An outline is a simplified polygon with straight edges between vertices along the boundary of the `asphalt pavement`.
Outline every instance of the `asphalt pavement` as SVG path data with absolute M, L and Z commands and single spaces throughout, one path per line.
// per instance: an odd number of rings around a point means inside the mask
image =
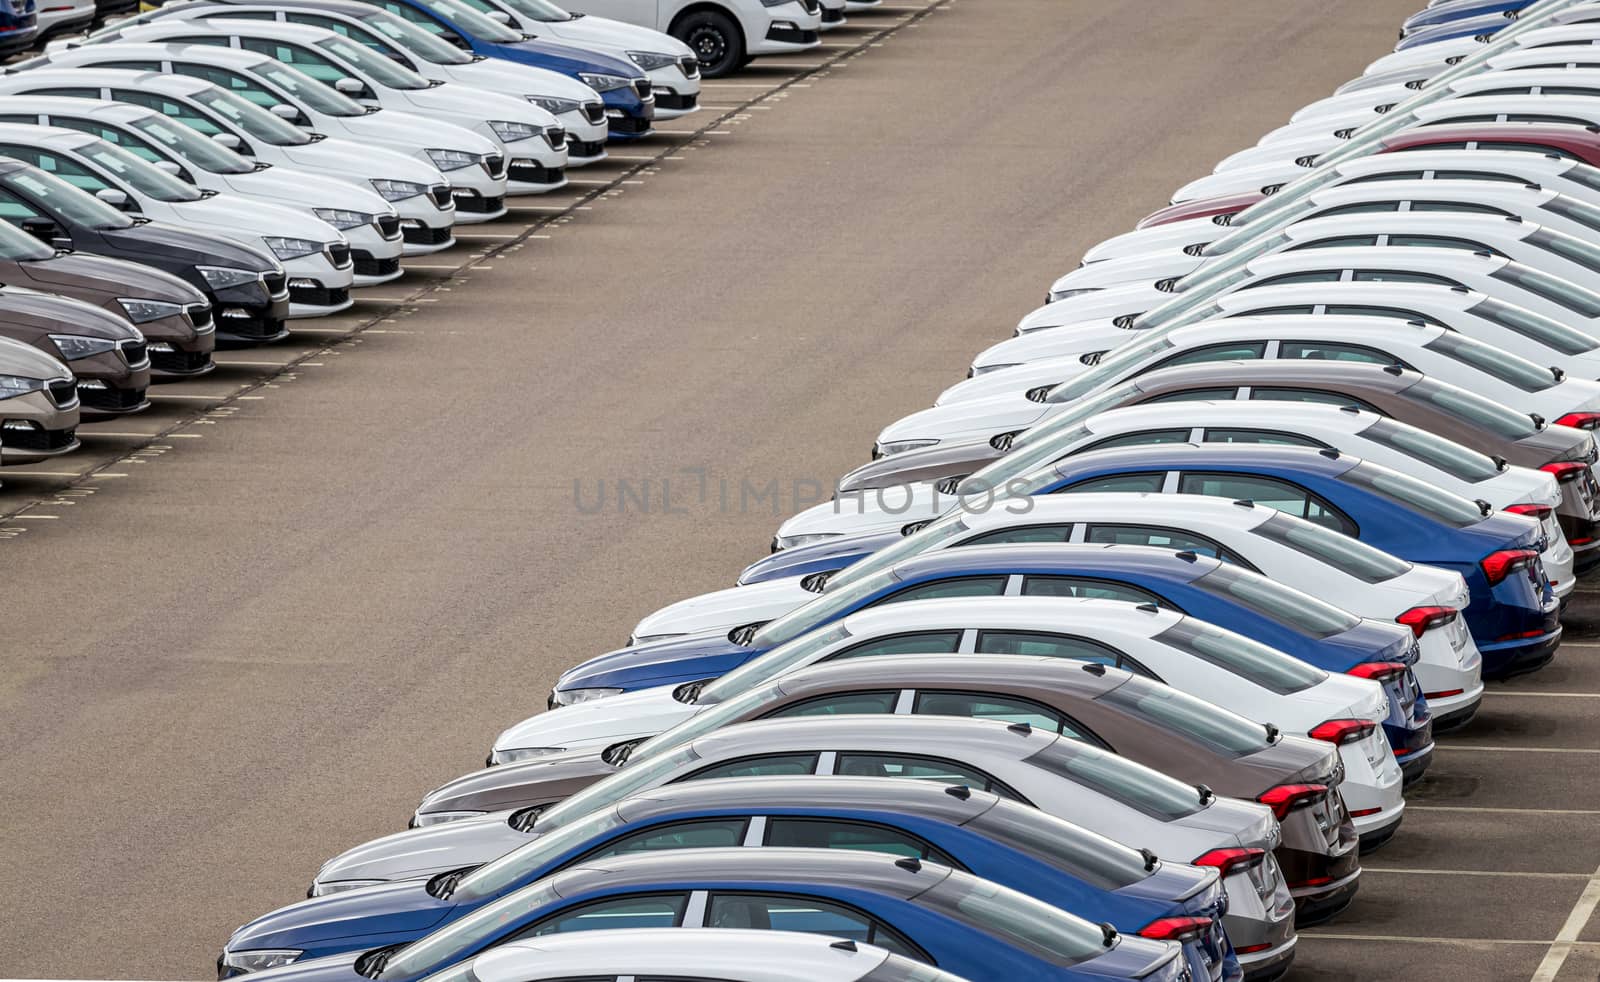
M 637 618 L 672 600 L 723 586 L 764 551 L 777 523 L 862 459 L 881 425 L 926 405 L 1096 241 L 1127 228 L 1181 185 L 1352 75 L 1391 45 L 1397 23 L 1418 1 L 1173 3 L 1046 0 L 886 0 L 805 55 L 759 62 L 739 78 L 705 83 L 704 109 L 580 172 L 565 192 L 519 201 L 505 221 L 463 230 L 461 248 L 409 264 L 405 280 L 361 292 L 353 312 L 296 327 L 289 343 L 219 356 L 225 367 L 202 381 L 159 389 L 149 413 L 85 429 L 83 453 L 0 475 L 0 556 L 6 575 L 0 641 L 0 976 L 202 979 L 231 928 L 301 895 L 322 859 L 403 825 L 422 792 L 480 764 L 497 730 L 539 709 L 560 669 L 623 643 Z M 1545 672 L 1491 690 L 1479 721 L 1442 745 L 1398 838 L 1371 859 L 1355 906 L 1303 938 L 1295 979 L 1593 980 L 1600 976 L 1600 713 L 1600 587 L 1579 587 L 1571 640 Z

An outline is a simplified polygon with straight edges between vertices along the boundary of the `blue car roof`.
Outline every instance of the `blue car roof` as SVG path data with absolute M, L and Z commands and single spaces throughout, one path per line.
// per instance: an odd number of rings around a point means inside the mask
M 1258 444 L 1183 444 L 1148 445 L 1090 452 L 1062 458 L 1053 465 L 1059 476 L 1076 479 L 1104 472 L 1164 470 L 1200 467 L 1208 470 L 1241 468 L 1318 476 L 1335 479 L 1361 462 L 1361 457 L 1309 448 Z
M 1161 548 L 1105 544 L 1057 544 L 972 546 L 942 550 L 912 558 L 892 568 L 893 575 L 902 582 L 948 574 L 958 574 L 1098 571 L 1105 573 L 1137 574 L 1141 577 L 1188 583 L 1221 565 L 1218 560 Z

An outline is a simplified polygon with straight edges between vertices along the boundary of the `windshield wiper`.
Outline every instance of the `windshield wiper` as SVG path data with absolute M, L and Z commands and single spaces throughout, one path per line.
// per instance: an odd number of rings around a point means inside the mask
M 408 945 L 405 941 L 369 951 L 358 958 L 354 966 L 357 973 L 367 978 L 375 979 L 379 977 L 393 955 Z
M 708 685 L 711 679 L 706 679 L 685 684 L 674 691 L 673 695 L 676 701 L 689 705 L 695 704 L 704 688 Z
M 479 867 L 475 865 L 446 872 L 438 875 L 428 881 L 425 888 L 429 895 L 441 900 L 448 900 L 451 896 L 462 879 Z

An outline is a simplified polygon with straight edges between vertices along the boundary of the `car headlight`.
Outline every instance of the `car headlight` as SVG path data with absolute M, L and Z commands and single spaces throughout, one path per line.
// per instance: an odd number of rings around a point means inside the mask
M 389 881 L 377 879 L 353 879 L 351 880 L 319 881 L 313 883 L 312 887 L 308 893 L 308 897 L 325 896 L 371 886 L 381 885 Z
M 480 158 L 476 155 L 465 151 L 433 148 L 425 151 L 433 163 L 439 170 L 448 172 L 480 164 Z
M 877 448 L 880 454 L 886 456 L 932 446 L 940 442 L 936 439 L 913 439 L 909 440 L 894 441 L 879 444 Z
M 677 64 L 678 57 L 674 55 L 654 52 L 638 51 L 626 51 L 627 56 L 640 68 L 645 71 L 651 71 Z
M 620 688 L 583 688 L 585 689 L 556 690 L 552 693 L 551 704 L 558 706 L 566 706 L 601 699 L 620 694 L 624 691 Z
M 225 289 L 257 281 L 260 277 L 257 272 L 239 268 L 207 266 L 197 266 L 195 267 L 209 288 L 215 290 Z
M 312 211 L 318 218 L 342 231 L 374 223 L 376 217 L 369 214 L 351 210 L 319 208 Z
M 263 241 L 278 259 L 286 261 L 317 253 L 322 250 L 322 243 L 316 241 L 298 238 L 278 236 L 264 236 Z
M 822 532 L 820 533 L 807 533 L 788 536 L 777 536 L 774 540 L 775 550 L 780 550 L 794 548 L 838 537 L 844 533 L 830 532 Z
M 501 765 L 561 753 L 567 748 L 557 747 L 531 747 L 522 748 L 495 749 L 489 757 L 490 766 Z
M 167 317 L 181 315 L 184 309 L 181 304 L 161 301 L 125 298 L 118 298 L 117 302 L 123 309 L 127 318 L 134 324 L 141 324 Z
M 1058 302 L 1069 298 L 1088 294 L 1094 292 L 1099 292 L 1098 288 L 1081 288 L 1058 291 L 1048 294 L 1046 302 L 1051 303 Z
M 421 183 L 386 179 L 373 179 L 369 182 L 379 194 L 387 201 L 401 201 L 427 192 L 427 186 Z
M 117 342 L 106 339 L 74 335 L 48 335 L 59 351 L 63 360 L 72 361 L 107 353 L 115 350 Z
M 579 79 L 597 92 L 603 93 L 631 86 L 632 80 L 622 76 L 600 73 L 579 72 Z
M 222 965 L 244 972 L 256 972 L 291 964 L 301 957 L 304 951 L 291 949 L 259 949 L 255 950 L 225 951 L 222 960 Z
M 416 813 L 412 818 L 411 826 L 415 828 L 423 828 L 455 821 L 479 817 L 488 813 L 484 811 L 464 810 L 423 813 Z
M 783 5 L 785 3 L 790 2 L 790 0 L 761 0 L 764 7 L 774 7 Z
M 0 400 L 12 398 L 36 391 L 42 391 L 45 387 L 45 381 L 40 379 L 9 375 L 0 375 Z
M 505 120 L 488 120 L 487 124 L 502 143 L 510 143 L 530 139 L 541 135 L 545 129 L 541 126 Z
M 561 98 L 528 95 L 526 100 L 554 115 L 558 115 L 579 110 L 582 105 L 581 101 Z

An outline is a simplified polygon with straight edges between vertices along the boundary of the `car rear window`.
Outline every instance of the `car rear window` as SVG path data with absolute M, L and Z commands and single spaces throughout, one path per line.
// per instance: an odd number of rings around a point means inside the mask
M 1531 416 L 1517 411 L 1503 404 L 1456 386 L 1429 378 L 1423 378 L 1403 393 L 1407 398 L 1423 400 L 1477 427 L 1507 439 L 1520 440 L 1539 432 Z
M 1274 541 L 1308 557 L 1369 583 L 1381 583 L 1408 572 L 1412 565 L 1368 545 L 1355 538 L 1279 512 L 1274 512 L 1269 519 L 1251 530 L 1251 534 Z
M 1501 472 L 1495 461 L 1486 455 L 1427 431 L 1390 419 L 1379 419 L 1360 433 L 1362 437 L 1401 453 L 1410 458 L 1466 482 L 1476 483 L 1497 477 Z
M 917 898 L 917 905 L 938 910 L 986 933 L 1016 945 L 1058 965 L 1073 965 L 1095 957 L 1106 951 L 1101 927 L 1022 893 L 957 871 Z
M 1132 848 L 1029 806 L 1002 800 L 968 824 L 968 828 L 1076 875 L 1107 891 L 1118 890 L 1141 881 L 1150 875 L 1143 855 Z
M 1424 348 L 1476 369 L 1527 392 L 1543 391 L 1557 383 L 1554 374 L 1548 369 L 1496 347 L 1448 331 L 1426 344 Z
M 1155 636 L 1154 640 L 1192 655 L 1270 691 L 1283 695 L 1302 691 L 1320 683 L 1328 677 L 1327 673 L 1267 645 L 1189 617 L 1185 617 L 1170 628 Z
M 1231 600 L 1279 623 L 1315 638 L 1322 639 L 1347 631 L 1359 624 L 1360 620 L 1357 616 L 1302 592 L 1280 584 L 1261 575 L 1233 566 L 1222 565 L 1194 581 L 1194 586 L 1210 594 Z
M 1265 727 L 1229 711 L 1168 686 L 1139 680 L 1131 680 L 1099 697 L 1099 701 L 1150 719 L 1218 753 L 1235 757 L 1258 752 L 1270 747 Z
M 1175 821 L 1200 811 L 1203 806 L 1197 788 L 1109 752 L 1067 739 L 1059 739 L 1027 759 L 1026 763 L 1088 788 L 1163 822 Z
M 1391 470 L 1362 462 L 1339 476 L 1340 481 L 1369 489 L 1395 502 L 1456 528 L 1465 528 L 1483 520 L 1484 515 L 1475 503 L 1438 487 Z
M 1586 318 L 1600 317 L 1600 296 L 1563 278 L 1518 263 L 1512 262 L 1491 274 L 1492 278 L 1515 285 Z
M 1600 342 L 1587 333 L 1559 321 L 1523 307 L 1491 298 L 1487 298 L 1466 311 L 1505 329 L 1567 355 L 1583 354 L 1600 346 Z

